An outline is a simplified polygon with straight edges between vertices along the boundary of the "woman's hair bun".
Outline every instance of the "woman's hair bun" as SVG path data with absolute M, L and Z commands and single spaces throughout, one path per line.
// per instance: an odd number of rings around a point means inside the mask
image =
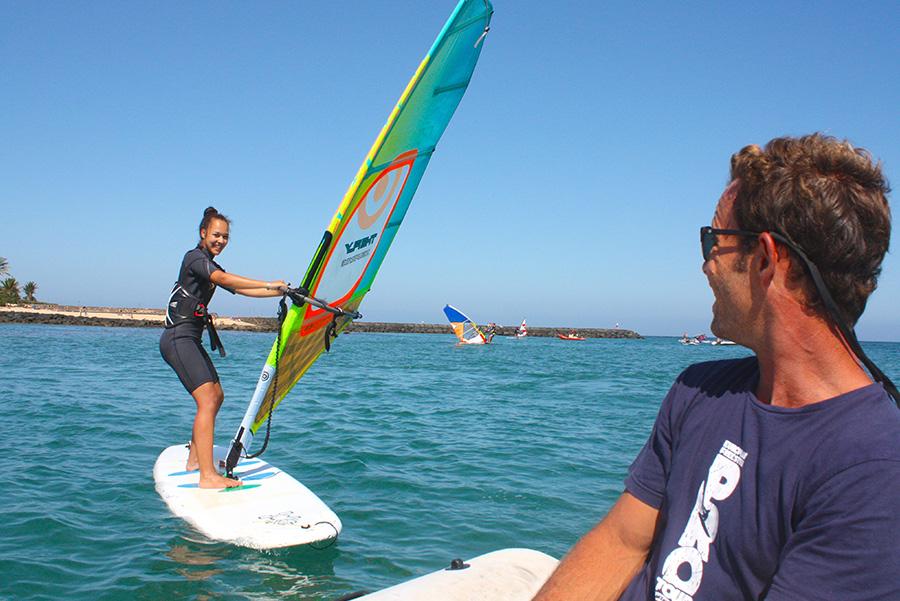
M 199 231 L 202 238 L 203 234 L 203 230 L 207 228 L 210 223 L 213 219 L 221 220 L 230 225 L 231 221 L 224 215 L 218 212 L 216 208 L 209 206 L 204 211 L 203 217 L 199 226 Z

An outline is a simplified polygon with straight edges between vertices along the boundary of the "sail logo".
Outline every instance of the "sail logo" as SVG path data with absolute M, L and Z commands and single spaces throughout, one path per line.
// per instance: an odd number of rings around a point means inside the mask
M 370 245 L 376 240 L 377 234 L 372 234 L 372 235 L 359 239 L 351 243 L 345 243 L 344 245 L 348 254 L 364 249 Z
M 748 454 L 736 444 L 726 440 L 721 447 L 708 471 L 707 479 L 700 484 L 695 504 L 676 548 L 667 556 L 663 564 L 662 573 L 657 579 L 655 589 L 655 601 L 692 601 L 702 582 L 704 565 L 709 561 L 709 551 L 716 538 L 719 522 L 719 509 L 712 501 L 722 501 L 730 497 L 740 483 L 741 471 Z
M 329 299 L 332 305 L 339 305 L 348 301 L 351 296 L 366 276 L 368 268 L 377 257 L 382 256 L 381 247 L 390 244 L 393 235 L 387 231 L 392 219 L 396 219 L 395 228 L 402 220 L 405 205 L 400 205 L 417 154 L 414 150 L 398 155 L 392 162 L 376 167 L 370 165 L 371 174 L 358 183 L 354 190 L 349 212 L 343 215 L 330 253 L 313 292 L 317 297 Z M 312 308 L 307 315 L 318 315 L 321 310 Z M 374 269 L 368 277 L 374 277 Z M 395 211 L 401 206 L 400 212 Z
M 356 214 L 359 227 L 363 230 L 367 230 L 375 224 L 392 201 L 399 199 L 399 193 L 402 188 L 401 184 L 405 182 L 408 169 L 392 169 L 385 172 L 374 184 L 361 201 Z M 368 213 L 368 205 L 378 203 L 374 213 Z

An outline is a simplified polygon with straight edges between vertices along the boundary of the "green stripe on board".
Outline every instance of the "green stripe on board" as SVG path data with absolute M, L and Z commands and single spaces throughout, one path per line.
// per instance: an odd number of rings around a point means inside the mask
M 230 492 L 242 490 L 245 490 L 262 486 L 261 484 L 248 484 L 246 485 L 241 485 L 241 486 L 225 488 L 218 492 Z

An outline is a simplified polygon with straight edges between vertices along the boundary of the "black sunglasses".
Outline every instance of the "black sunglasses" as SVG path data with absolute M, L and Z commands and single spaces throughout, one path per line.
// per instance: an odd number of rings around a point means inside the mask
M 733 229 L 721 229 L 703 225 L 700 229 L 701 250 L 704 261 L 708 261 L 712 250 L 718 243 L 718 235 L 733 235 L 749 237 L 756 237 L 765 232 L 761 232 Z M 786 246 L 796 253 L 811 270 L 818 271 L 801 248 L 786 237 L 776 232 L 769 231 L 772 238 Z
M 730 229 L 721 229 L 708 226 L 704 226 L 700 228 L 701 250 L 704 262 L 708 261 L 712 250 L 718 243 L 718 235 L 733 235 L 750 237 L 751 236 L 756 237 L 762 232 L 756 232 L 744 230 Z
M 801 259 L 811 277 L 821 299 L 833 322 L 839 330 L 856 356 L 860 359 L 869 370 L 875 380 L 881 382 L 889 394 L 900 407 L 900 393 L 892 382 L 865 354 L 859 344 L 854 330 L 846 325 L 817 267 L 800 247 L 785 236 L 776 232 L 769 232 L 774 240 L 786 246 Z M 734 229 L 721 229 L 703 225 L 700 229 L 701 250 L 704 262 L 708 261 L 712 250 L 718 244 L 718 235 L 759 236 L 762 232 Z

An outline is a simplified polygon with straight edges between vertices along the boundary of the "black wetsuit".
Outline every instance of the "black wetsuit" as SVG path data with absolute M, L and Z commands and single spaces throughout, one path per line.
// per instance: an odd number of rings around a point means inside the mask
M 206 309 L 217 287 L 210 279 L 212 273 L 223 269 L 212 258 L 212 254 L 198 246 L 185 254 L 177 281 L 167 304 L 166 327 L 160 339 L 160 352 L 165 361 L 174 369 L 180 380 L 190 394 L 203 383 L 220 381 L 216 369 L 201 343 L 202 332 L 206 324 Z

